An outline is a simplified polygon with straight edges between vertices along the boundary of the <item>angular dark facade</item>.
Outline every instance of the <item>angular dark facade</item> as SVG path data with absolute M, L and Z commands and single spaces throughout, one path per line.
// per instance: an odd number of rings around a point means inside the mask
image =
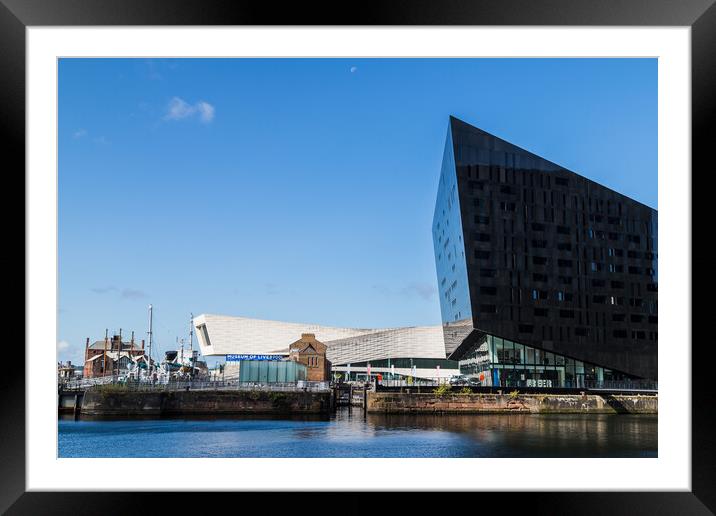
M 457 119 L 450 119 L 433 222 L 433 236 L 446 349 L 449 358 L 461 361 L 461 370 L 493 385 L 538 385 L 582 387 L 592 381 L 642 379 L 657 380 L 657 211 Z

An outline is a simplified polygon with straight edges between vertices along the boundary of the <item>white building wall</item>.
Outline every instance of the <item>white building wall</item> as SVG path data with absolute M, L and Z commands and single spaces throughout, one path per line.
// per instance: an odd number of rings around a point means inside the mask
M 411 327 L 382 330 L 377 330 L 372 333 L 326 342 L 328 359 L 335 364 L 344 364 L 372 360 L 395 358 L 431 358 L 446 359 L 442 328 L 441 326 L 426 326 L 424 327 Z
M 327 357 L 334 364 L 348 363 L 389 358 L 407 358 L 411 357 L 444 359 L 446 357 L 442 330 L 441 326 L 432 326 L 380 329 L 358 329 L 334 327 L 307 323 L 294 323 L 218 315 L 202 314 L 194 318 L 195 330 L 203 356 L 221 356 L 229 354 L 287 354 L 289 344 L 299 339 L 302 333 L 312 333 L 327 346 Z

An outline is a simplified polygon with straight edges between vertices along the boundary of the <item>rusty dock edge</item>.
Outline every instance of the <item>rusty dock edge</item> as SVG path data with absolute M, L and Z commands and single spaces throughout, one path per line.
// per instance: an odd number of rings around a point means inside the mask
M 581 413 L 598 414 L 658 414 L 658 394 L 573 394 L 521 394 L 517 393 L 497 394 L 473 394 L 450 393 L 441 395 L 429 393 L 367 392 L 367 413 L 462 413 L 466 414 L 487 413 L 502 413 L 567 414 Z
M 207 390 L 107 392 L 100 390 L 89 390 L 85 392 L 81 407 L 81 414 L 85 416 L 106 417 L 130 417 L 135 416 L 154 417 L 189 415 L 272 414 L 329 414 L 333 407 L 333 394 L 329 392 L 286 392 Z

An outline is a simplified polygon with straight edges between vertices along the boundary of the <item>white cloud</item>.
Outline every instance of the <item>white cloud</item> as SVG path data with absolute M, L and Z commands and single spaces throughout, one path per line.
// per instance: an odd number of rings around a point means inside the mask
M 212 121 L 214 117 L 215 108 L 207 102 L 201 101 L 196 104 L 196 107 L 199 113 L 200 118 L 202 122 L 207 123 Z
M 165 118 L 171 120 L 177 120 L 185 118 L 192 115 L 195 109 L 187 103 L 182 99 L 178 97 L 173 97 L 169 103 L 167 113 Z
M 82 139 L 90 137 L 90 133 L 84 128 L 80 128 L 73 132 L 72 135 L 73 139 Z M 105 136 L 97 136 L 92 138 L 92 141 L 99 144 L 105 144 L 110 143 Z
M 57 343 L 57 349 L 58 351 L 62 351 L 67 350 L 70 346 L 70 345 L 67 341 L 63 340 Z
M 199 101 L 192 105 L 188 103 L 180 97 L 173 97 L 168 104 L 167 111 L 164 118 L 166 120 L 179 120 L 195 116 L 198 116 L 201 122 L 208 123 L 213 120 L 215 112 L 214 106 L 204 101 Z

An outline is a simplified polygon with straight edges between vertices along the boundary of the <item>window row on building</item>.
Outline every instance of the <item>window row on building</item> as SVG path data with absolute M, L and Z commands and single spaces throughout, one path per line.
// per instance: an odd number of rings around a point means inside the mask
M 637 244 L 649 241 L 642 236 L 653 237 L 656 233 L 656 228 L 651 222 L 630 218 L 611 221 L 593 213 L 563 208 L 511 200 L 496 192 L 478 192 L 470 191 L 469 201 L 473 208 L 480 208 L 475 214 L 489 219 L 492 214 L 503 223 L 509 223 L 513 228 L 516 221 L 518 228 L 522 227 L 526 229 L 530 226 L 531 231 L 552 232 L 563 235 L 583 236 L 583 238 L 620 241 Z M 475 224 L 490 224 L 489 220 L 483 222 L 473 219 Z M 521 226 L 517 213 L 522 215 L 523 225 Z

